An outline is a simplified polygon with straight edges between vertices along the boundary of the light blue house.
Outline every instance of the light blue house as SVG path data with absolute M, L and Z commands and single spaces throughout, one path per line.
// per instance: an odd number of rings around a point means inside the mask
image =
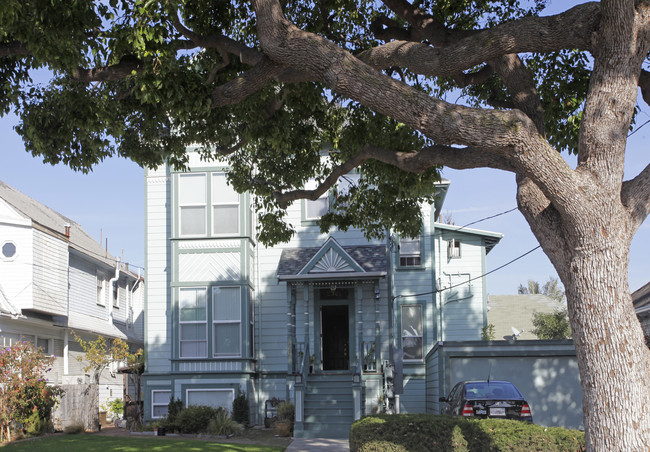
M 295 436 L 346 436 L 353 420 L 377 410 L 426 412 L 425 356 L 440 341 L 480 340 L 482 327 L 487 324 L 486 255 L 501 239 L 501 234 L 436 223 L 450 182 L 444 181 L 436 186 L 438 196 L 435 205 L 422 205 L 424 221 L 421 236 L 413 240 L 389 234 L 385 241 L 368 241 L 360 231 L 320 233 L 315 221 L 328 209 L 328 199 L 295 202 L 287 213 L 297 232 L 290 242 L 269 248 L 257 243 L 250 194 L 237 194 L 227 185 L 223 165 L 201 161 L 197 155 L 190 152 L 190 171 L 176 173 L 168 167 L 146 172 L 146 264 L 148 276 L 145 313 L 146 372 L 144 376 L 145 418 L 149 420 L 165 416 L 170 398 L 181 399 L 185 405 L 197 404 L 230 407 L 239 388 L 249 396 L 252 424 L 263 424 L 269 399 L 292 401 L 296 408 Z

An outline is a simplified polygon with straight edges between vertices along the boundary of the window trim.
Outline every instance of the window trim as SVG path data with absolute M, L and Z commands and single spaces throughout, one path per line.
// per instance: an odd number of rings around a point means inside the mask
M 421 235 L 414 239 L 406 238 L 399 237 L 398 256 L 398 260 L 399 264 L 398 267 L 406 269 L 413 268 L 419 268 L 423 267 L 423 244 L 422 237 Z M 412 254 L 402 256 L 401 247 L 402 241 L 409 242 L 414 242 L 417 240 L 419 247 L 419 251 L 417 256 Z M 407 258 L 405 259 L 419 257 L 419 263 L 415 264 L 402 264 L 402 257 Z
M 241 286 L 212 286 L 212 316 L 212 354 L 213 358 L 233 358 L 242 357 L 242 353 L 243 343 L 242 339 L 243 321 L 242 310 L 243 298 L 241 292 Z M 239 320 L 221 320 L 215 319 L 215 313 L 214 304 L 216 299 L 215 296 L 215 291 L 223 289 L 227 289 L 229 288 L 238 290 Z M 215 325 L 230 325 L 232 324 L 239 324 L 239 330 L 238 335 L 239 351 L 235 354 L 217 354 L 216 350 L 217 348 L 215 329 Z
M 179 288 L 178 295 L 178 355 L 179 359 L 203 359 L 208 358 L 209 354 L 208 346 L 209 344 L 208 317 L 208 309 L 207 298 L 208 292 L 207 287 L 202 286 L 200 287 L 185 287 Z M 181 320 L 181 293 L 184 291 L 191 291 L 201 291 L 205 294 L 206 304 L 204 308 L 205 312 L 205 320 L 201 321 L 185 321 Z M 183 325 L 201 325 L 201 324 L 205 325 L 205 340 L 195 340 L 191 341 L 182 339 L 181 329 Z M 182 351 L 182 346 L 183 342 L 195 342 L 193 343 L 205 342 L 206 354 L 201 356 L 183 356 Z
M 166 414 L 162 416 L 156 416 L 155 414 L 155 410 L 154 408 L 158 406 L 169 406 L 169 401 L 165 404 L 159 403 L 155 403 L 155 400 L 154 393 L 168 393 L 169 395 L 169 400 L 171 400 L 172 395 L 172 391 L 170 390 L 151 390 L 151 415 L 152 419 L 160 419 L 164 418 L 168 415 Z
M 177 205 L 178 213 L 178 236 L 183 238 L 204 237 L 209 236 L 208 229 L 208 189 L 208 184 L 209 178 L 207 177 L 208 173 L 206 172 L 190 172 L 178 175 L 178 187 L 177 191 L 178 201 Z M 190 178 L 192 177 L 203 177 L 204 183 L 204 191 L 203 195 L 204 199 L 204 203 L 197 203 L 183 204 L 181 200 L 183 183 L 181 182 L 183 178 Z M 182 212 L 185 207 L 204 207 L 203 222 L 203 233 L 193 234 L 183 234 L 183 217 Z
M 106 282 L 107 282 L 105 277 L 106 275 L 101 272 L 97 271 L 96 274 L 96 283 L 97 293 L 96 304 L 105 307 L 106 305 Z
M 212 228 L 210 236 L 217 237 L 240 236 L 242 227 L 241 216 L 241 194 L 237 193 L 233 188 L 229 186 L 237 196 L 237 202 L 222 202 L 216 203 L 215 200 L 219 200 L 217 196 L 213 196 L 214 178 L 219 175 L 226 175 L 225 171 L 216 171 L 210 173 L 210 178 L 211 184 L 209 193 L 210 195 L 210 204 L 211 210 L 210 214 L 212 219 Z M 237 205 L 237 212 L 236 216 L 237 222 L 237 230 L 233 232 L 217 233 L 214 230 L 216 222 L 214 211 L 215 207 L 231 207 Z
M 235 390 L 232 388 L 196 388 L 190 389 L 189 387 L 186 391 L 185 404 L 185 408 L 189 407 L 189 396 L 190 392 L 229 392 L 231 395 L 231 400 L 229 404 L 226 408 L 232 407 L 232 403 L 234 399 L 235 395 Z
M 448 241 L 448 259 L 460 259 L 462 256 L 461 245 L 461 241 L 455 238 L 452 238 L 452 239 Z
M 406 303 L 400 305 L 400 347 L 403 353 L 404 349 L 404 338 L 408 337 L 403 335 L 404 330 L 403 328 L 404 320 L 404 316 L 403 309 L 406 307 L 415 307 L 419 308 L 420 316 L 420 336 L 408 336 L 411 337 L 419 337 L 421 340 L 421 348 L 420 352 L 422 356 L 421 358 L 404 358 L 404 362 L 410 363 L 423 362 L 424 358 L 425 339 L 424 322 L 424 311 L 422 303 Z
M 16 244 L 13 240 L 5 240 L 0 247 L 0 259 L 7 262 L 12 261 L 16 259 L 18 255 L 18 248 Z M 7 257 L 4 253 L 4 247 L 7 245 L 13 245 L 14 251 L 12 255 Z

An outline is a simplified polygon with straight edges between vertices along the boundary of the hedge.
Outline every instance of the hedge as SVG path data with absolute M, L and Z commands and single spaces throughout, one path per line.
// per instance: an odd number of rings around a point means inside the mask
M 440 415 L 416 414 L 401 414 L 399 415 L 378 415 L 366 417 L 352 424 L 350 434 L 350 452 L 413 452 L 426 451 L 475 452 L 519 452 L 528 451 L 550 452 L 585 451 L 584 432 L 556 427 L 545 427 L 522 421 L 494 419 L 470 419 Z

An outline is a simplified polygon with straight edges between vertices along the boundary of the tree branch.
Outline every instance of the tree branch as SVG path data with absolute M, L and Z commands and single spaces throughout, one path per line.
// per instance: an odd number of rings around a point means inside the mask
M 284 68 L 268 59 L 264 58 L 263 60 L 241 76 L 235 78 L 215 88 L 212 93 L 211 100 L 211 108 L 215 108 L 235 104 L 240 102 L 261 89 L 269 82 L 280 74 Z
M 26 45 L 24 43 L 17 41 L 13 41 L 9 42 L 0 44 L 0 58 L 5 57 L 28 56 L 32 55 L 32 52 L 28 50 Z
M 623 205 L 629 210 L 632 222 L 636 226 L 634 230 L 635 232 L 650 214 L 650 163 L 633 179 L 623 183 L 621 193 L 621 200 Z
M 531 73 L 524 65 L 518 55 L 510 54 L 502 57 L 489 63 L 500 76 L 513 99 L 515 107 L 527 114 L 530 119 L 534 122 L 540 134 L 545 137 L 544 111 Z
M 305 199 L 316 200 L 329 189 L 334 186 L 338 179 L 369 160 L 374 160 L 385 163 L 410 173 L 420 174 L 432 167 L 444 165 L 456 169 L 465 169 L 486 167 L 509 171 L 514 171 L 514 168 L 506 159 L 489 154 L 479 149 L 465 148 L 458 148 L 436 145 L 424 148 L 418 151 L 410 152 L 398 152 L 379 147 L 371 144 L 366 144 L 358 154 L 332 170 L 329 176 L 313 190 L 294 190 L 286 192 L 275 191 L 273 195 L 282 208 L 286 208 L 292 202 L 299 199 Z
M 75 81 L 86 83 L 95 82 L 115 81 L 122 80 L 132 73 L 134 71 L 140 71 L 142 68 L 142 61 L 133 55 L 127 55 L 122 58 L 118 64 L 104 67 L 90 69 L 82 68 L 78 68 L 71 73 L 71 79 Z
M 650 105 L 650 72 L 645 70 L 641 70 L 638 84 L 640 88 L 642 96 L 646 104 Z
M 473 32 L 463 39 L 455 40 L 448 45 L 434 48 L 426 44 L 406 41 L 395 41 L 362 52 L 358 57 L 376 69 L 384 69 L 391 66 L 403 66 L 417 74 L 433 76 L 451 76 L 488 61 L 496 60 L 504 55 L 527 52 L 551 52 L 568 48 L 591 49 L 591 35 L 598 27 L 599 9 L 595 2 L 577 6 L 559 15 L 542 17 L 529 17 L 499 25 L 489 29 Z
M 189 39 L 198 46 L 206 48 L 213 48 L 230 54 L 237 55 L 242 63 L 253 66 L 261 62 L 264 57 L 262 53 L 239 42 L 222 35 L 217 35 L 203 36 L 196 33 L 185 27 L 180 21 L 177 16 L 172 16 L 172 23 L 177 30 L 184 36 Z

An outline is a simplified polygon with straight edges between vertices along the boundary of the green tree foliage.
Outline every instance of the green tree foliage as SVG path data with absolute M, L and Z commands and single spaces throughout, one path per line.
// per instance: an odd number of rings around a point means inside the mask
M 75 340 L 79 343 L 85 354 L 77 357 L 77 360 L 85 365 L 84 371 L 93 373 L 93 381 L 98 384 L 102 373 L 110 364 L 122 362 L 127 365 L 131 365 L 143 361 L 143 351 L 140 349 L 134 353 L 131 352 L 127 343 L 119 338 L 109 340 L 100 335 L 94 341 L 87 341 L 78 336 L 76 332 L 72 331 Z
M 568 339 L 572 337 L 572 332 L 566 308 L 549 313 L 534 312 L 532 321 L 534 328 L 532 331 L 540 340 L 545 340 Z
M 549 297 L 559 302 L 563 302 L 565 299 L 563 287 L 558 278 L 550 277 L 541 287 L 539 282 L 532 280 L 528 280 L 527 285 L 520 284 L 518 288 L 518 294 L 541 294 Z
M 50 423 L 52 409 L 56 406 L 59 397 L 63 392 L 59 387 L 48 385 L 47 375 L 55 358 L 45 356 L 41 350 L 35 348 L 30 342 L 22 342 L 9 347 L 0 348 L 0 441 L 12 439 L 12 435 L 15 430 L 24 428 L 35 434 L 41 433 Z

